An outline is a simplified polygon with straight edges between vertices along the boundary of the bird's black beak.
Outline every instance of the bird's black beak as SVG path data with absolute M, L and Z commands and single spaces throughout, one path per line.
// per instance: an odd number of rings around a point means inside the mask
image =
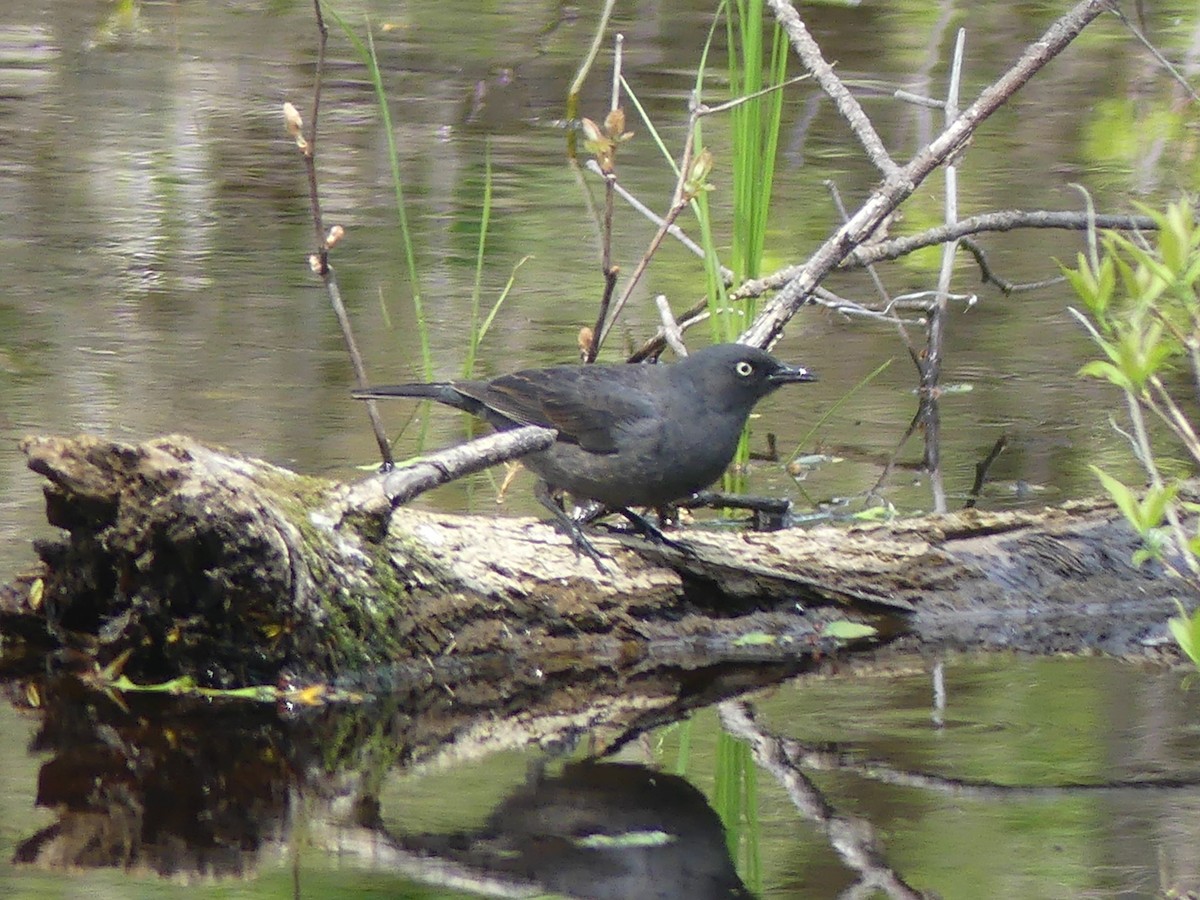
M 768 382 L 777 385 L 802 382 L 814 382 L 818 380 L 817 375 L 805 367 L 782 365 L 768 376 Z

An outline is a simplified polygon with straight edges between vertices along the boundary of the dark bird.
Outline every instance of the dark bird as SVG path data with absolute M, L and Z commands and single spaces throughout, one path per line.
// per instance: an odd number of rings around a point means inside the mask
M 598 561 L 598 555 L 553 497 L 556 491 L 567 491 L 578 501 L 595 500 L 641 524 L 645 524 L 628 507 L 662 507 L 707 487 L 724 472 L 735 452 L 739 437 L 754 405 L 783 384 L 817 380 L 807 368 L 785 365 L 764 351 L 746 345 L 731 343 L 708 346 L 672 364 L 574 365 L 525 370 L 484 381 L 469 380 L 374 387 L 352 392 L 357 399 L 403 397 L 428 398 L 482 418 L 499 431 L 533 424 L 558 430 L 557 440 L 549 449 L 525 456 L 521 461 L 541 479 L 535 495 L 567 530 L 576 546 Z

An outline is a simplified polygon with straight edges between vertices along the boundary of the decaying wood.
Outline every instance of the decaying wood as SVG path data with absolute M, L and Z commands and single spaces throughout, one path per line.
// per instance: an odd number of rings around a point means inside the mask
M 33 437 L 22 443 L 31 468 L 45 477 L 48 520 L 66 531 L 64 539 L 37 544 L 41 567 L 4 589 L 0 623 L 7 634 L 43 639 L 92 656 L 100 664 L 128 654 L 127 671 L 143 679 L 191 675 L 210 685 L 272 683 L 283 677 L 351 678 L 386 668 L 440 684 L 487 660 L 526 660 L 533 678 L 581 678 L 587 670 L 616 667 L 703 666 L 741 659 L 779 662 L 827 652 L 837 646 L 825 630 L 831 620 L 856 619 L 929 646 L 1007 646 L 1026 650 L 1130 652 L 1169 615 L 1182 585 L 1151 566 L 1136 570 L 1128 563 L 1136 541 L 1107 502 L 1077 503 L 1038 513 L 965 513 L 889 523 L 761 533 L 695 530 L 676 533 L 692 553 L 630 537 L 596 537 L 614 563 L 603 573 L 550 525 L 532 519 L 445 515 L 391 507 L 384 477 L 346 485 L 315 479 L 176 436 L 133 445 L 86 437 Z

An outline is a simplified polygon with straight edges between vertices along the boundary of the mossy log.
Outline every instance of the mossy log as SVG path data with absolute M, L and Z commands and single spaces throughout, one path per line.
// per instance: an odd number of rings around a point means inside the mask
M 175 435 L 135 445 L 86 437 L 30 437 L 21 444 L 32 469 L 45 477 L 48 521 L 66 531 L 61 539 L 35 543 L 41 564 L 0 591 L 0 628 L 10 637 L 83 653 L 100 666 L 119 658 L 133 677 L 160 680 L 187 674 L 213 687 L 275 682 L 288 678 L 352 679 L 383 671 L 404 671 L 437 683 L 503 660 L 523 660 L 536 679 L 605 667 L 706 666 L 734 661 L 793 662 L 835 649 L 829 622 L 854 619 L 922 647 L 1004 646 L 1031 651 L 1134 651 L 1162 625 L 1183 585 L 1153 566 L 1131 567 L 1136 539 L 1107 501 L 1079 502 L 1038 512 L 964 513 L 872 524 L 832 525 L 767 533 L 693 528 L 675 533 L 693 552 L 622 536 L 594 538 L 613 562 L 604 573 L 549 524 L 534 519 L 446 515 L 393 506 L 381 476 L 346 485 L 299 475 L 273 465 Z

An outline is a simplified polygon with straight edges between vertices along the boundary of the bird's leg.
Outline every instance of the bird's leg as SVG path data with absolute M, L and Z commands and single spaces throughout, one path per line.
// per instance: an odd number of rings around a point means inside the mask
M 623 516 L 645 537 L 652 542 L 669 547 L 687 556 L 696 555 L 690 546 L 667 537 L 660 528 L 656 526 L 645 517 L 625 507 L 615 509 Z
M 543 479 L 538 479 L 534 493 L 539 502 L 552 513 L 557 523 L 570 538 L 576 554 L 582 553 L 592 560 L 600 571 L 607 574 L 610 570 L 605 561 L 605 556 L 598 551 L 585 536 L 580 527 L 564 510 L 556 500 L 550 487 Z

